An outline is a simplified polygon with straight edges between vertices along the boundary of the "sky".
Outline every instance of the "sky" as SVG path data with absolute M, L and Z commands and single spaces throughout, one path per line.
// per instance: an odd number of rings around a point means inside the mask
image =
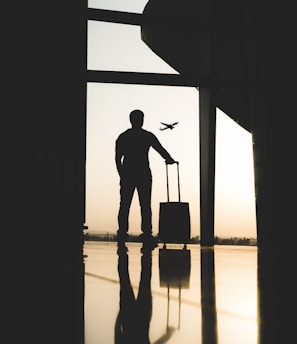
M 117 216 L 119 204 L 119 179 L 115 164 L 115 141 L 119 134 L 130 127 L 129 114 L 133 109 L 141 109 L 145 114 L 143 128 L 155 134 L 161 143 L 169 152 L 175 160 L 179 161 L 181 201 L 189 203 L 191 222 L 191 237 L 200 236 L 199 155 L 199 90 L 193 87 L 130 85 L 102 83 L 87 83 L 87 141 L 86 174 L 86 224 L 89 228 L 88 233 L 115 233 L 117 229 Z M 215 208 L 215 235 L 221 237 L 256 237 L 256 227 L 252 141 L 251 134 L 239 126 L 229 117 L 217 108 L 216 145 Z M 88 21 L 88 42 L 87 57 L 89 70 L 106 70 L 161 73 L 178 73 L 148 48 L 141 40 L 140 28 L 136 26 Z M 152 198 L 153 234 L 158 234 L 159 203 L 167 200 L 165 163 L 162 157 L 152 149 L 149 154 L 153 180 Z M 89 0 L 88 7 L 141 13 L 147 0 L 128 1 L 114 0 Z M 130 211 L 129 234 L 140 234 L 140 212 L 137 193 L 135 193 Z M 176 164 L 169 167 L 169 183 L 170 201 L 178 200 Z M 180 122 L 173 130 L 160 131 L 161 123 Z

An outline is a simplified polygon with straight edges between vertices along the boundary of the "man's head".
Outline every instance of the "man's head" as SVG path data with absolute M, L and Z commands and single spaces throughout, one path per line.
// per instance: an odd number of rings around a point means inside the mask
M 140 110 L 133 110 L 130 114 L 130 121 L 131 123 L 133 128 L 141 128 L 143 124 L 144 118 L 144 113 Z

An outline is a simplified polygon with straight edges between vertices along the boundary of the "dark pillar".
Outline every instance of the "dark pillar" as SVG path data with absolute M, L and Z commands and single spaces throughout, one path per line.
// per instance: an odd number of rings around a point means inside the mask
M 295 215 L 296 180 L 295 153 L 291 117 L 294 112 L 293 98 L 293 92 L 288 89 L 281 89 L 280 85 L 272 86 L 265 83 L 254 95 L 254 105 L 252 115 L 255 173 L 256 203 L 258 250 L 258 274 L 259 344 L 266 344 L 284 342 L 288 342 L 294 334 L 294 317 L 290 313 L 296 306 L 296 287 L 294 273 L 296 269 L 296 249 L 293 234 L 296 220 Z
M 296 335 L 294 310 L 297 304 L 295 275 L 296 267 L 296 244 L 294 237 L 296 226 L 296 194 L 297 190 L 296 173 L 296 128 L 295 124 L 296 106 L 296 88 L 292 80 L 296 80 L 296 52 L 293 44 L 296 30 L 292 30 L 291 25 L 294 21 L 293 15 L 293 8 L 281 8 L 276 4 L 266 1 L 256 5 L 253 12 L 253 34 L 254 54 L 256 62 L 256 71 L 258 80 L 252 93 L 251 103 L 252 130 L 254 150 L 255 180 L 258 250 L 258 293 L 259 327 L 259 344 L 283 343 L 290 342 Z M 263 27 L 263 20 L 267 12 L 268 5 L 270 14 Z
M 199 88 L 199 107 L 200 113 L 199 117 L 200 121 L 200 194 L 200 220 L 201 246 L 214 246 L 214 197 L 215 175 L 215 145 L 216 123 L 216 110 L 213 93 L 211 88 Z
M 203 0 L 199 3 L 198 22 L 204 25 L 208 29 L 200 32 L 198 36 L 199 58 L 198 70 L 201 78 L 202 77 L 209 81 L 206 85 L 199 87 L 199 120 L 200 154 L 200 240 L 201 246 L 214 246 L 214 195 L 215 173 L 215 146 L 216 124 L 216 104 L 214 86 L 212 83 L 212 77 L 215 73 L 214 54 L 215 45 L 213 31 L 208 27 L 208 23 L 212 21 L 213 15 L 211 12 L 211 2 Z

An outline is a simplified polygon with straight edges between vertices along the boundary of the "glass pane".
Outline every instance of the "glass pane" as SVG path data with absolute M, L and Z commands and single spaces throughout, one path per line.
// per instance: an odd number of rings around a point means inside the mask
M 163 60 L 154 53 L 141 39 L 140 26 L 121 24 L 109 23 L 98 21 L 94 21 L 88 20 L 88 45 L 87 58 L 89 70 L 106 70 L 123 71 L 140 72 L 163 73 L 170 73 L 179 74 L 171 67 Z
M 181 201 L 190 203 L 191 223 L 191 236 L 198 236 L 200 227 L 199 208 L 199 92 L 194 88 L 158 86 L 88 83 L 87 90 L 87 135 L 86 196 L 86 222 L 90 230 L 108 232 L 114 235 L 117 229 L 117 216 L 119 200 L 119 179 L 114 161 L 115 149 L 115 141 L 119 133 L 130 127 L 129 114 L 133 109 L 140 109 L 144 111 L 145 115 L 143 128 L 154 133 L 165 147 L 176 160 L 180 161 L 180 181 Z M 215 229 L 216 235 L 224 238 L 237 237 L 256 238 L 256 226 L 254 194 L 252 139 L 251 134 L 240 127 L 221 111 L 217 110 L 216 160 Z M 152 148 L 150 157 L 153 176 L 152 206 L 154 235 L 158 230 L 158 211 L 159 203 L 167 200 L 165 165 L 163 160 Z M 139 225 L 140 217 L 138 199 L 135 195 L 131 209 L 131 233 L 140 234 Z M 169 170 L 170 192 L 170 201 L 178 200 L 176 176 L 176 171 L 172 165 Z M 170 123 L 179 122 L 173 130 L 159 130 L 164 126 L 159 122 Z
M 89 0 L 88 2 L 88 6 L 89 8 L 93 8 L 109 10 L 128 12 L 137 13 L 142 13 L 145 6 L 148 1 L 149 0 L 96 0 Z
M 142 109 L 145 115 L 143 128 L 155 134 L 161 143 L 176 160 L 180 161 L 181 188 L 181 201 L 190 202 L 191 211 L 192 231 L 193 236 L 199 235 L 199 137 L 198 92 L 195 88 L 112 84 L 88 83 L 87 92 L 87 145 L 86 186 L 86 222 L 89 227 L 89 232 L 96 231 L 114 234 L 117 229 L 117 216 L 119 200 L 119 178 L 115 163 L 115 141 L 118 135 L 130 127 L 129 116 L 130 112 L 135 109 Z M 150 164 L 153 176 L 152 206 L 154 235 L 158 230 L 158 209 L 160 201 L 166 201 L 166 172 L 164 160 L 155 150 L 150 149 Z M 135 192 L 130 214 L 130 234 L 140 234 L 139 225 L 140 220 L 138 199 Z M 170 184 L 170 199 L 173 201 L 178 199 L 176 166 L 172 166 L 169 170 Z M 159 122 L 170 123 L 179 122 L 173 130 L 159 130 L 163 125 Z

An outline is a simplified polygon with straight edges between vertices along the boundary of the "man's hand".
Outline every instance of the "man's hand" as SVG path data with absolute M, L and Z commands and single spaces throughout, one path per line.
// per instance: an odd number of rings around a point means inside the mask
M 165 163 L 168 164 L 173 164 L 178 162 L 176 161 L 175 160 L 171 158 L 172 159 L 169 159 L 165 160 Z

